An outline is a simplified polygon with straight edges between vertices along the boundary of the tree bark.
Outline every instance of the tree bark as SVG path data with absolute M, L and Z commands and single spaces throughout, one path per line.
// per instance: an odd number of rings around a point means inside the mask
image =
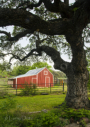
M 74 73 L 73 67 L 72 64 L 69 68 L 68 66 L 68 74 L 67 78 L 68 76 L 67 85 L 67 94 L 65 99 L 66 101 L 67 106 L 74 108 L 88 108 L 89 106 L 89 100 L 87 94 L 87 83 L 89 78 L 89 74 L 86 68 L 85 72 L 81 73 L 77 72 L 79 73 Z
M 87 66 L 86 55 L 86 54 L 83 47 L 84 47 L 84 42 L 83 44 L 82 38 L 81 36 L 77 37 L 75 35 L 74 33 L 74 36 L 71 37 L 71 41 L 69 37 L 69 41 L 71 44 L 71 46 L 73 58 L 67 69 L 67 74 L 66 74 L 68 79 L 67 84 L 67 94 L 65 99 L 66 101 L 67 106 L 74 108 L 89 108 L 90 106 L 90 104 L 87 93 L 87 85 L 89 78 L 89 73 L 86 67 Z

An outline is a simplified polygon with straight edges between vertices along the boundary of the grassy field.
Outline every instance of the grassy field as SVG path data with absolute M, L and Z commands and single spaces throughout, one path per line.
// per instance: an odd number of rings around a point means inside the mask
M 7 78 L 3 79 L 4 78 L 0 79 L 0 89 L 1 91 L 0 96 L 2 96 L 2 95 L 5 91 L 9 93 L 9 94 L 12 93 L 11 97 L 7 94 L 5 98 L 0 99 L 0 127 L 53 127 L 58 126 L 63 127 L 68 124 L 69 124 L 69 119 L 73 117 L 73 119 L 81 119 L 82 117 L 86 117 L 90 118 L 90 111 L 84 110 L 80 110 L 80 111 L 72 109 L 66 109 L 68 108 L 64 105 L 58 109 L 53 108 L 61 104 L 64 102 L 66 95 L 63 91 L 63 86 L 55 86 L 51 88 L 51 94 L 47 95 L 43 95 L 27 96 L 17 96 L 13 95 L 16 94 L 16 90 L 12 88 L 8 87 L 7 82 Z M 50 88 L 37 88 L 39 93 L 45 92 L 50 93 Z M 35 112 L 37 111 L 43 111 L 40 113 L 32 113 L 30 112 Z M 64 91 L 67 91 L 67 87 L 65 84 Z M 43 112 L 44 108 L 45 109 L 48 111 L 47 113 Z M 60 121 L 60 117 L 63 118 L 66 120 Z M 19 93 L 22 91 L 19 89 L 18 88 L 17 93 Z M 66 119 L 68 119 L 68 123 L 67 124 Z M 89 91 L 88 94 L 90 95 Z M 56 91 L 58 92 L 55 92 Z M 61 94 L 62 93 L 64 94 Z
M 1 99 L 0 100 L 0 127 L 54 127 L 58 126 L 59 127 L 63 127 L 68 124 L 70 123 L 70 118 L 72 118 L 72 116 L 75 120 L 77 119 L 81 119 L 83 117 L 89 116 L 87 117 L 90 118 L 90 111 L 88 110 L 75 110 L 71 108 L 69 109 L 66 108 L 65 105 L 64 105 L 58 109 L 56 109 L 53 107 L 60 105 L 64 100 L 66 95 L 65 94 L 61 94 L 59 95 L 39 95 L 28 97 L 19 97 L 17 96 L 9 98 Z M 40 113 L 33 113 L 31 112 L 36 112 L 34 111 L 43 111 Z M 44 109 L 46 109 L 47 113 L 43 112 Z M 61 120 L 63 119 L 59 119 L 63 117 L 65 119 Z
M 67 118 L 69 122 L 69 119 L 73 117 L 72 116 L 76 118 L 80 117 L 79 119 L 83 117 L 81 116 L 85 117 L 88 116 L 89 119 L 90 114 L 89 116 L 90 112 L 89 111 L 85 111 L 83 110 L 78 113 L 78 111 L 74 111 L 73 109 L 66 109 L 66 107 L 63 107 L 59 109 L 55 109 L 54 107 L 59 105 L 63 103 L 61 102 L 64 102 L 66 95 L 65 93 L 61 94 L 60 95 L 60 87 L 62 92 L 63 88 L 62 86 L 55 86 L 54 89 L 52 89 L 51 88 L 51 93 L 53 94 L 45 95 L 25 96 L 18 96 L 12 95 L 11 97 L 7 96 L 4 98 L 0 99 L 0 127 L 53 127 L 58 126 L 63 127 L 68 124 L 70 123 L 68 122 L 67 124 L 66 120 Z M 48 92 L 50 91 L 50 88 L 38 88 L 39 92 L 43 91 L 44 92 Z M 9 90 L 14 88 L 12 88 L 8 88 L 8 92 L 10 93 L 12 91 L 12 93 L 15 93 L 16 90 L 11 90 Z M 66 119 L 62 121 L 60 121 L 60 117 L 62 117 Z M 31 112 L 41 111 L 43 111 L 40 113 L 33 113 Z M 59 92 L 55 92 L 55 94 L 53 90 L 55 89 L 57 90 L 59 90 Z M 3 89 L 4 91 L 5 89 L 6 87 L 7 89 L 7 83 Z M 44 108 L 47 112 L 48 111 L 47 113 L 43 112 Z M 3 81 L 2 83 L 1 81 L 0 86 L 2 86 Z M 67 88 L 65 85 L 65 90 L 66 92 Z M 86 116 L 82 115 L 86 113 L 87 112 Z M 21 92 L 21 90 L 18 90 L 18 92 Z
M 59 105 L 60 104 L 64 101 L 65 97 L 65 94 L 61 94 L 63 95 L 40 95 L 28 97 L 23 97 L 25 96 L 21 97 L 17 96 L 11 99 L 15 100 L 14 101 L 16 105 L 16 106 L 13 110 L 13 111 L 17 110 L 18 107 L 20 107 L 20 111 L 29 112 L 38 111 L 42 111 L 40 110 L 46 109 L 50 110 L 51 109 L 55 106 Z M 6 101 L 8 101 L 8 98 L 4 98 L 6 99 L 0 99 L 0 105 L 1 105 Z
M 55 106 L 59 105 L 60 104 L 64 101 L 65 97 L 65 94 L 61 95 L 39 95 L 28 97 L 26 97 L 22 96 L 24 97 L 15 96 L 3 99 L 0 99 L 0 127 L 47 127 L 45 126 L 50 127 L 54 127 L 50 125 L 53 124 L 54 126 L 54 123 L 57 119 L 57 117 L 59 121 L 59 117 L 54 115 L 54 113 L 49 113 L 49 111 L 51 111 L 54 107 Z M 45 110 L 43 109 L 49 110 L 48 113 L 41 112 L 40 114 L 36 113 L 35 114 L 31 114 L 31 112 L 40 111 Z M 50 123 L 50 124 L 48 123 L 49 121 Z

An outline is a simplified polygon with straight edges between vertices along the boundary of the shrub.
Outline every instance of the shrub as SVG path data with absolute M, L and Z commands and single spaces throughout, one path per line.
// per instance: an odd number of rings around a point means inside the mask
M 15 124 L 15 120 L 13 120 L 11 119 L 15 116 L 14 115 L 11 111 L 12 109 L 16 107 L 16 100 L 12 97 L 8 97 L 3 101 L 2 102 L 0 105 L 0 127 L 16 127 Z
M 36 84 L 28 84 L 30 85 L 26 84 L 24 86 L 26 87 L 23 89 L 21 89 L 21 91 L 20 95 L 24 96 L 35 95 L 37 94 L 37 88 Z
M 18 125 L 21 127 L 48 127 L 59 126 L 59 125 L 63 127 L 64 126 L 68 123 L 65 122 L 60 120 L 59 117 L 52 112 L 47 112 L 49 113 L 41 113 L 37 114 L 32 117 L 28 117 L 28 118 L 21 121 L 19 121 Z
M 54 110 L 54 113 L 60 117 L 67 119 L 73 118 L 74 120 L 78 120 L 83 117 L 88 117 L 90 120 L 90 111 L 85 109 L 74 109 L 66 107 L 66 106 L 65 102 L 60 108 L 61 109 L 56 110 L 58 109 Z
M 3 102 L 0 106 L 0 111 L 8 111 L 12 108 L 15 108 L 16 106 L 16 101 L 13 97 L 9 97 L 9 95 L 5 101 L 3 101 Z
M 0 91 L 0 99 L 3 98 L 7 97 L 8 95 L 8 93 L 6 89 L 2 89 L 4 90 Z

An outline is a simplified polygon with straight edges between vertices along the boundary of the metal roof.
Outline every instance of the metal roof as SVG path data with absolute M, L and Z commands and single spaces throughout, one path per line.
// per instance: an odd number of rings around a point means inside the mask
M 16 79 L 17 78 L 29 76 L 36 75 L 44 69 L 46 67 L 42 67 L 44 68 L 41 68 L 30 70 L 26 73 L 22 75 L 17 76 L 11 79 Z

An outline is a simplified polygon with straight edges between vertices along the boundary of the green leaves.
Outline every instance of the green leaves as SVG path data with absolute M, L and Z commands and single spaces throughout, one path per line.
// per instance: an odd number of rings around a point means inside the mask
M 49 71 L 52 71 L 51 68 L 52 67 L 45 62 L 37 62 L 35 63 L 31 66 L 22 65 L 24 66 L 20 65 L 21 66 L 14 66 L 14 67 L 11 73 L 13 75 L 18 75 L 25 74 L 27 71 L 38 68 L 47 67 L 48 70 L 49 68 Z
M 74 8 L 73 9 L 74 12 L 77 11 L 78 7 L 76 7 Z
M 16 106 L 16 100 L 13 98 L 9 97 L 4 101 L 3 102 L 1 106 L 0 104 L 0 111 L 7 111 L 8 113 L 9 109 L 17 107 Z
M 74 118 L 72 119 L 78 120 L 83 117 L 87 117 L 90 118 L 90 111 L 88 110 L 83 109 L 79 109 L 75 110 L 77 109 L 68 108 L 64 105 L 62 105 L 62 108 L 61 106 L 59 110 L 56 110 L 56 114 L 57 114 L 61 117 L 67 119 Z

